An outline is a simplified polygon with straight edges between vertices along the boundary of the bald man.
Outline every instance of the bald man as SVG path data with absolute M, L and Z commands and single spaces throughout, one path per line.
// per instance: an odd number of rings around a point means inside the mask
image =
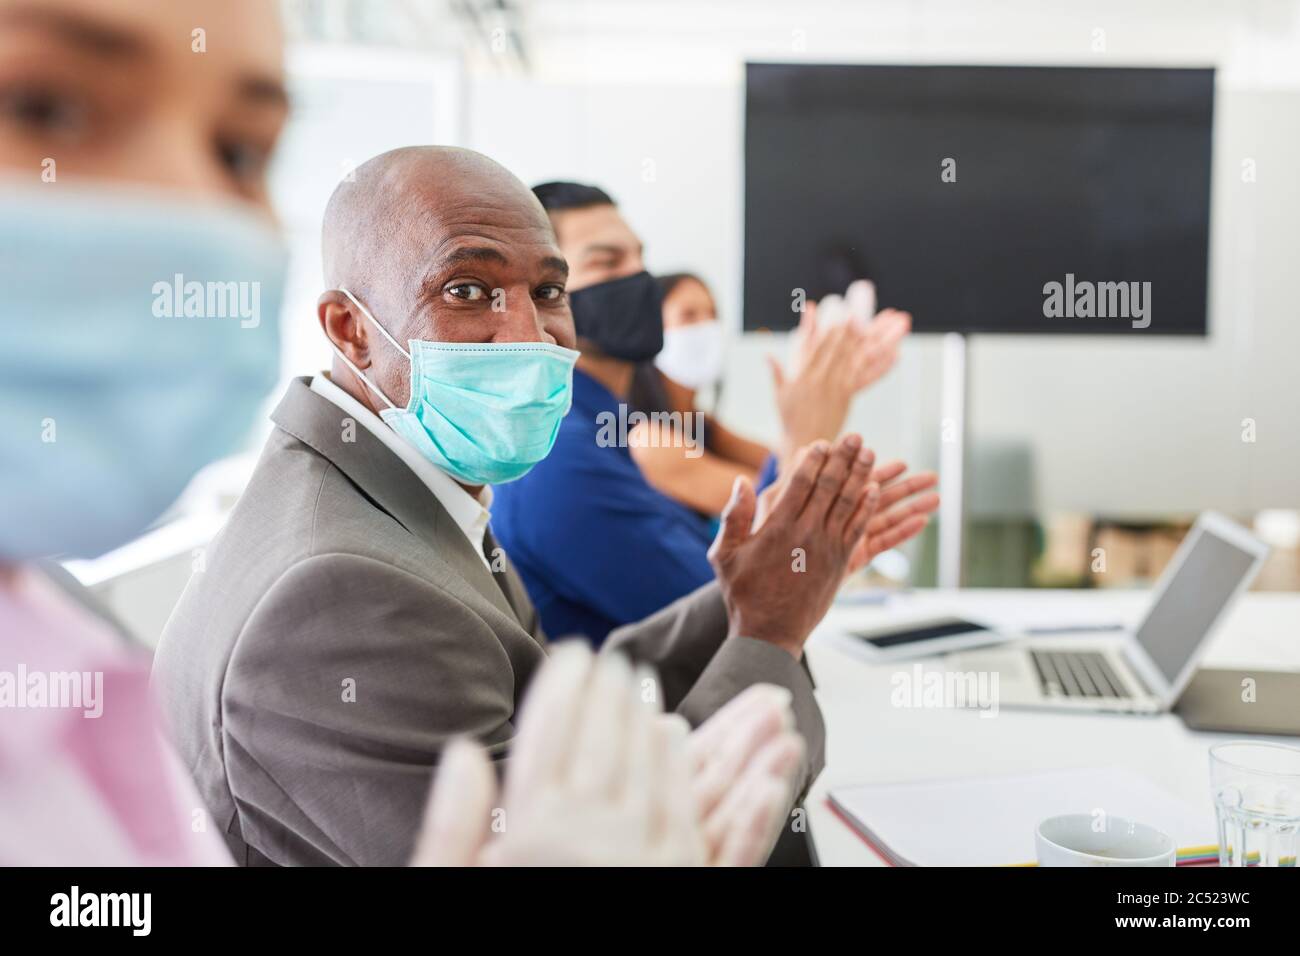
M 404 862 L 416 833 L 432 768 L 449 739 L 470 734 L 499 759 L 509 750 L 520 696 L 546 653 L 546 638 L 519 578 L 489 531 L 490 482 L 517 477 L 546 454 L 569 403 L 575 338 L 564 288 L 567 270 L 545 212 L 526 187 L 494 161 L 464 150 L 422 146 L 376 156 L 336 190 L 325 216 L 322 247 L 328 290 L 319 299 L 317 319 L 337 354 L 331 373 L 295 380 L 272 417 L 276 425 L 250 483 L 176 608 L 157 650 L 155 673 L 179 748 L 236 860 L 250 864 L 394 864 Z M 757 502 L 748 484 L 738 484 L 714 554 L 719 579 L 650 618 L 614 632 L 606 647 L 656 667 L 658 677 L 641 688 L 697 725 L 748 686 L 762 681 L 787 688 L 808 751 L 799 786 L 806 787 L 822 765 L 823 726 L 801 658 L 803 643 L 828 606 L 879 494 L 869 481 L 871 455 L 855 436 L 805 452 L 781 496 Z

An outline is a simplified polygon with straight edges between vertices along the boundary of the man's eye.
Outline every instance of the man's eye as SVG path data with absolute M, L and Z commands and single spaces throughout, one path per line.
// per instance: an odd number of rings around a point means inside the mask
M 475 283 L 458 283 L 448 287 L 446 292 L 454 297 L 467 301 L 480 301 L 487 298 L 488 294 L 484 287 Z
M 536 296 L 543 301 L 556 302 L 562 300 L 565 295 L 565 287 L 558 285 L 548 285 L 539 289 Z
M 0 117 L 31 132 L 70 140 L 81 136 L 88 127 L 90 108 L 81 97 L 61 93 L 52 89 L 29 88 L 0 91 Z

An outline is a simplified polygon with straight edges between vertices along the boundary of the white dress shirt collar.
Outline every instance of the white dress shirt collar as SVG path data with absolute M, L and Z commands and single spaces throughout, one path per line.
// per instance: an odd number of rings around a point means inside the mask
M 368 430 L 405 463 L 431 492 L 466 536 L 489 570 L 491 566 L 484 550 L 484 539 L 490 516 L 493 489 L 485 485 L 479 497 L 475 497 L 396 434 L 382 419 L 329 379 L 326 372 L 313 376 L 310 387 L 312 391 L 327 399 L 354 418 L 356 422 Z

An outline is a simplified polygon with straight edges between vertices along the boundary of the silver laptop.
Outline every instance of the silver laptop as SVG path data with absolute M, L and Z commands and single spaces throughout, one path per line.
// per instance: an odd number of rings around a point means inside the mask
M 954 652 L 945 656 L 945 667 L 958 671 L 998 673 L 998 706 L 1094 711 L 1154 713 L 1168 711 L 1191 679 L 1209 637 L 1237 596 L 1249 586 L 1267 556 L 1268 547 L 1240 526 L 1221 515 L 1209 512 L 1202 514 L 1179 547 L 1157 585 L 1147 615 L 1133 633 L 1059 633 L 998 646 L 991 649 Z

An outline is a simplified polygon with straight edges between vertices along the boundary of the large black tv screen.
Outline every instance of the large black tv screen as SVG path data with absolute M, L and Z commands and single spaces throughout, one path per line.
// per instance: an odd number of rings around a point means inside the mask
M 1153 335 L 1206 335 L 1213 69 L 1171 69 L 748 64 L 745 135 L 745 329 L 784 329 L 796 324 L 799 295 L 815 298 L 843 290 L 855 276 L 875 280 L 879 304 L 912 311 L 915 331 Z

